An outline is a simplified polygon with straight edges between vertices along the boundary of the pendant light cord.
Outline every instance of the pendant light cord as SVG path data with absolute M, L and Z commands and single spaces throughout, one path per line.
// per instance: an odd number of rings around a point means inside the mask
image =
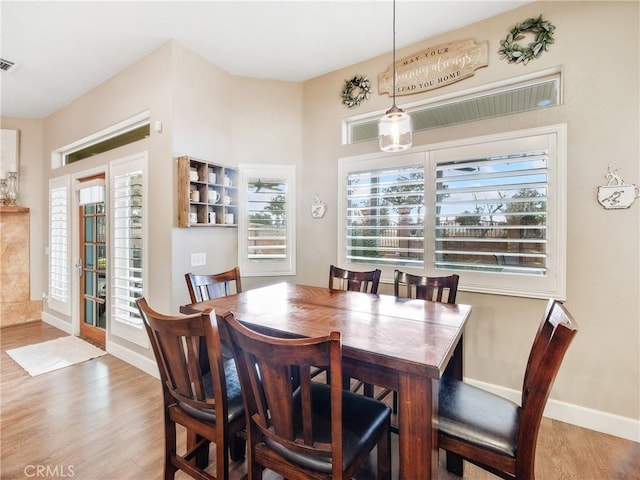
M 396 0 L 393 0 L 393 53 L 392 57 L 393 65 L 392 72 L 393 70 L 393 79 L 392 83 L 393 93 L 392 97 L 393 99 L 393 108 L 396 108 Z

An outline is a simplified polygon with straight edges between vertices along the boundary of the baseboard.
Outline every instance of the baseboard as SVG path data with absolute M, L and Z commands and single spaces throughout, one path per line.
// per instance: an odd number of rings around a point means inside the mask
M 544 412 L 544 416 L 575 425 L 640 443 L 640 420 L 638 420 L 588 408 L 552 399 L 549 399 Z M 513 401 L 519 404 L 521 397 L 521 392 L 503 387 L 471 379 L 465 377 L 465 382 Z
M 71 323 L 63 320 L 47 312 L 42 311 L 42 321 L 70 335 L 73 335 L 72 327 Z
M 152 376 L 159 379 L 159 372 L 155 360 L 139 354 L 120 345 L 113 342 L 107 342 L 106 349 L 108 353 L 126 362 Z

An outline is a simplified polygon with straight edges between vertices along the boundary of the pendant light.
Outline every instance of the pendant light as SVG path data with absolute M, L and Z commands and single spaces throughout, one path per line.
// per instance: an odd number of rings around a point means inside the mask
M 392 85 L 393 90 L 392 93 L 393 105 L 379 121 L 378 125 L 379 139 L 379 145 L 381 150 L 387 152 L 396 152 L 406 150 L 412 146 L 412 132 L 411 117 L 396 105 L 396 49 L 395 45 L 396 35 L 396 17 L 395 0 L 393 0 L 393 63 L 392 72 L 393 76 Z

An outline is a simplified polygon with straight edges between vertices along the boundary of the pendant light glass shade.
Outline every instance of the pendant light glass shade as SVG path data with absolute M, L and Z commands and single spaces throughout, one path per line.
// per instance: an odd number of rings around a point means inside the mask
M 412 130 L 411 117 L 401 109 L 394 105 L 393 107 L 386 112 L 385 116 L 380 119 L 378 124 L 379 140 L 379 146 L 382 151 L 389 152 L 396 152 L 406 150 L 412 146 Z
M 396 152 L 406 150 L 412 146 L 412 130 L 411 117 L 401 109 L 397 107 L 395 98 L 396 88 L 396 69 L 395 26 L 396 22 L 395 17 L 395 0 L 393 2 L 393 61 L 392 70 L 393 74 L 392 85 L 392 91 L 393 105 L 379 121 L 378 125 L 379 141 L 379 146 L 382 151 L 389 152 Z

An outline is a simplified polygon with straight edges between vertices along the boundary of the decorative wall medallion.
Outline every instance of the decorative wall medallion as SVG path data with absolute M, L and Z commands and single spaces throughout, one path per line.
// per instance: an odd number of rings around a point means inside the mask
M 608 164 L 608 173 L 605 177 L 608 181 L 608 185 L 598 187 L 598 191 L 597 198 L 599 203 L 606 209 L 624 209 L 629 208 L 640 195 L 640 187 L 634 184 L 626 185 L 621 177 L 617 174 L 617 170 L 612 170 L 612 164 Z
M 370 81 L 367 77 L 360 75 L 355 75 L 354 77 L 345 81 L 341 94 L 342 102 L 345 105 L 349 108 L 353 108 L 359 105 L 363 101 L 368 99 L 370 95 Z
M 524 65 L 535 58 L 539 58 L 543 52 L 548 50 L 547 45 L 554 43 L 553 35 L 556 27 L 547 21 L 543 20 L 542 15 L 537 18 L 528 18 L 523 22 L 515 25 L 505 39 L 500 41 L 501 48 L 498 51 L 502 59 L 506 59 L 510 63 L 521 63 Z M 524 33 L 531 33 L 535 35 L 534 41 L 529 43 L 525 48 L 516 42 L 525 38 Z
M 325 214 L 327 209 L 326 204 L 322 203 L 320 199 L 318 194 L 314 194 L 314 198 L 313 203 L 311 207 L 311 213 L 313 218 L 319 219 L 323 218 Z
M 473 40 L 465 40 L 440 45 L 417 52 L 396 62 L 396 96 L 407 95 L 436 89 L 456 82 L 474 75 L 476 69 L 488 66 L 488 42 L 478 44 Z M 378 75 L 378 94 L 391 94 L 393 88 L 392 65 L 386 71 Z

